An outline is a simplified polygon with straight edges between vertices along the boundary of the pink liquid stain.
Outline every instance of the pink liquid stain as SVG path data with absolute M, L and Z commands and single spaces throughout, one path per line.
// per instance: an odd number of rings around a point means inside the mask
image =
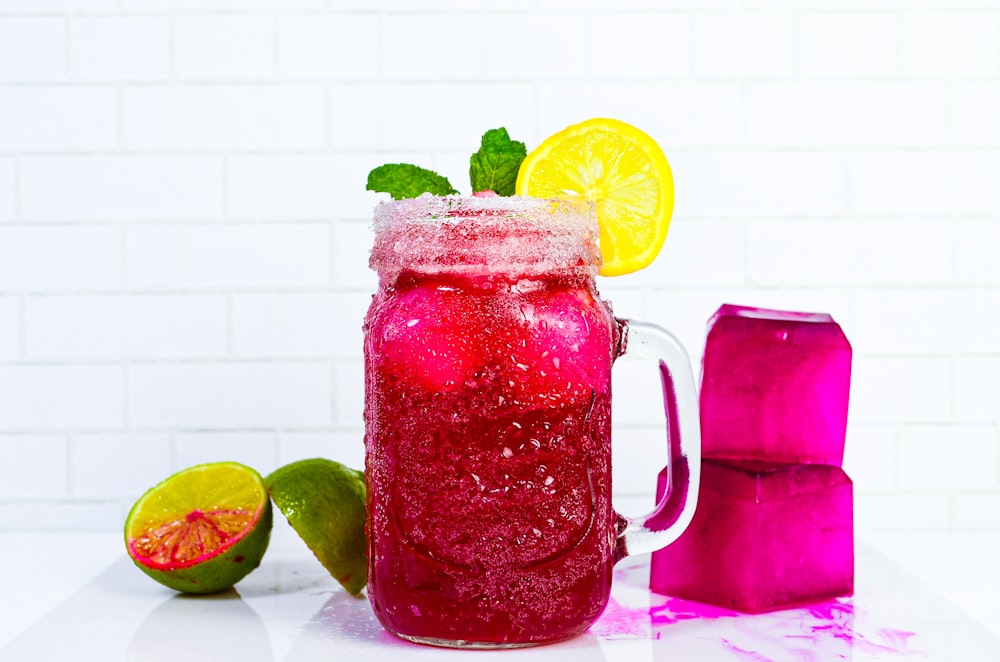
M 735 645 L 727 639 L 723 638 L 720 640 L 725 649 L 733 653 L 739 658 L 755 662 L 776 662 L 775 660 L 755 651 L 745 649 Z
M 600 637 L 608 639 L 629 638 L 646 639 L 651 637 L 651 619 L 648 610 L 628 607 L 620 603 L 612 596 L 598 621 L 591 626 L 590 632 Z
M 598 622 L 591 627 L 591 632 L 599 636 L 610 638 L 660 638 L 658 629 L 686 621 L 740 617 L 741 613 L 701 603 L 681 599 L 669 598 L 661 604 L 643 608 L 626 606 L 611 597 L 607 607 Z
M 820 655 L 820 651 L 846 651 L 835 654 L 841 659 L 850 659 L 851 650 L 873 655 L 926 656 L 926 652 L 913 647 L 914 632 L 890 628 L 855 628 L 856 619 L 864 625 L 865 615 L 849 600 L 835 600 L 805 607 L 766 614 L 750 615 L 692 601 L 668 598 L 662 603 L 649 606 L 628 606 L 612 598 L 600 620 L 591 629 L 592 633 L 605 639 L 656 639 L 671 637 L 670 628 L 685 622 L 739 619 L 727 631 L 738 630 L 740 641 L 720 636 L 720 644 L 737 659 L 753 662 L 812 662 L 828 658 Z M 765 651 L 781 651 L 780 659 L 772 659 Z
M 665 625 L 693 619 L 706 619 L 733 618 L 741 616 L 740 612 L 693 601 L 671 598 L 663 604 L 649 608 L 650 619 L 654 625 Z
M 886 653 L 903 655 L 922 654 L 923 651 L 912 649 L 909 641 L 917 634 L 913 632 L 888 628 L 877 628 L 867 635 L 854 628 L 854 619 L 856 608 L 852 602 L 837 600 L 812 606 L 806 609 L 810 617 L 819 622 L 806 624 L 805 628 L 815 640 L 827 636 L 846 643 L 856 650 L 871 654 Z

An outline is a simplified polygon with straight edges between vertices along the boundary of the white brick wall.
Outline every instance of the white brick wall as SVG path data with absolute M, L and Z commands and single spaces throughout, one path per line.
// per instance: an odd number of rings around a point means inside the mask
M 279 17 L 278 30 L 278 71 L 283 80 L 297 78 L 323 80 L 338 79 L 375 79 L 379 72 L 380 19 L 378 15 L 374 12 L 354 14 L 287 14 Z
M 69 224 L 36 225 L 29 223 L 0 223 L 0 290 L 17 295 L 31 291 L 49 292 L 54 291 L 114 288 L 123 283 L 122 257 L 123 243 L 120 230 L 112 226 Z
M 224 353 L 227 345 L 227 309 L 225 296 L 217 295 L 91 295 L 36 296 L 27 298 L 24 315 L 25 355 L 30 359 L 47 361 L 137 359 L 174 359 L 216 357 Z
M 161 289 L 272 288 L 323 287 L 330 282 L 330 231 L 326 224 L 237 224 L 135 224 L 129 229 L 127 271 L 128 282 L 132 287 Z
M 0 90 L 0 149 L 7 151 L 26 151 L 31 152 L 106 150 L 116 147 L 118 134 L 118 117 L 116 92 L 110 87 L 45 86 L 11 86 Z
M 315 84 L 297 85 L 211 85 L 145 86 L 127 90 L 122 98 L 123 132 L 126 146 L 137 149 L 266 149 L 271 150 L 324 147 L 326 127 L 325 95 L 323 87 Z
M 276 55 L 273 18 L 265 15 L 194 15 L 177 17 L 174 21 L 173 42 L 173 55 L 174 75 L 181 80 L 213 81 L 222 80 L 251 80 L 272 79 L 276 71 Z
M 0 158 L 0 220 L 9 220 L 14 218 L 15 214 L 16 181 L 15 176 L 16 171 L 14 158 Z
M 785 12 L 752 12 L 728 11 L 699 14 L 694 17 L 694 75 L 701 77 L 782 77 L 792 73 L 794 66 L 794 24 L 792 14 Z
M 170 74 L 170 21 L 164 17 L 140 16 L 129 17 L 109 16 L 83 16 L 72 19 L 69 30 L 68 46 L 70 74 L 73 79 L 104 81 L 132 80 L 139 81 L 166 80 Z
M 134 365 L 129 369 L 127 393 L 129 422 L 138 427 L 172 428 L 178 426 L 212 429 L 332 425 L 332 397 L 330 369 L 318 362 L 248 362 L 208 362 Z
M 699 362 L 706 319 L 721 302 L 833 312 L 856 351 L 846 465 L 856 484 L 860 528 L 1000 530 L 1000 21 L 1000 0 L 518 0 L 497 4 L 477 0 L 0 0 L 0 528 L 118 528 L 129 504 L 148 486 L 185 465 L 217 459 L 239 459 L 266 471 L 297 458 L 322 455 L 361 466 L 361 319 L 377 281 L 367 267 L 370 211 L 378 197 L 363 190 L 368 170 L 382 162 L 412 161 L 440 170 L 465 190 L 469 155 L 484 130 L 501 125 L 530 146 L 569 123 L 601 114 L 641 126 L 663 145 L 674 169 L 678 199 L 671 234 L 658 262 L 643 272 L 599 283 L 620 314 L 645 318 L 672 328 Z M 661 454 L 655 380 L 639 366 L 622 364 L 616 383 L 617 484 L 622 498 L 649 500 Z
M 34 82 L 60 80 L 66 77 L 66 20 L 61 17 L 0 17 L 0 80 Z
M 991 76 L 1000 71 L 1000 61 L 996 56 L 997 45 L 1000 41 L 1000 22 L 995 12 L 918 11 L 901 15 L 900 64 L 902 74 L 924 76 Z
M 20 201 L 22 219 L 28 221 L 91 221 L 219 217 L 223 210 L 223 155 L 151 154 L 87 154 L 66 155 L 24 155 L 20 164 Z
M 7 359 L 16 359 L 20 353 L 20 300 L 15 297 L 0 297 L 0 357 Z
M 898 40 L 897 17 L 894 13 L 886 11 L 840 13 L 818 10 L 799 16 L 796 46 L 798 50 L 798 72 L 806 76 L 815 77 L 849 77 L 853 78 L 890 77 L 896 74 Z
M 120 366 L 109 364 L 41 364 L 25 361 L 16 361 L 0 366 L 0 430 L 23 431 L 48 430 L 89 429 L 105 427 L 119 427 L 125 424 L 126 403 L 125 372 Z M 45 454 L 38 454 L 37 462 L 47 462 L 50 458 Z

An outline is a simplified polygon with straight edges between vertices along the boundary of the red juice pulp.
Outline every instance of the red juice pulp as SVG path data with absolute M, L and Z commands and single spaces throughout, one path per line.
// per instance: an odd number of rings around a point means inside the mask
M 585 630 L 603 611 L 609 595 L 618 521 L 611 509 L 610 366 L 617 349 L 618 327 L 608 306 L 598 297 L 590 270 L 566 268 L 537 273 L 500 273 L 474 265 L 431 273 L 405 269 L 383 277 L 366 319 L 366 466 L 368 487 L 369 597 L 379 621 L 390 631 L 413 640 L 449 645 L 522 645 L 566 638 Z

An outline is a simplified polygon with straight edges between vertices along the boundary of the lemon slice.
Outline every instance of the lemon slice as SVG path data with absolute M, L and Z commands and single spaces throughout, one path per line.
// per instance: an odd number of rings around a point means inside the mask
M 529 154 L 521 164 L 516 184 L 516 195 L 546 198 L 581 197 L 595 202 L 600 230 L 600 244 L 603 260 L 600 275 L 613 276 L 634 272 L 649 265 L 660 251 L 666 236 L 674 204 L 674 190 L 672 173 L 667 159 L 655 141 L 639 129 L 615 119 L 595 118 L 568 127 L 548 138 Z

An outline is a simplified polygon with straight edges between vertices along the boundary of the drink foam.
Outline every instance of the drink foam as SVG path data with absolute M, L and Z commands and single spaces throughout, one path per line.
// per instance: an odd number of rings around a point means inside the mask
M 550 200 L 521 197 L 442 197 L 425 194 L 417 198 L 382 202 L 374 211 L 375 240 L 369 264 L 385 281 L 392 282 L 404 269 L 433 274 L 507 274 L 512 276 L 569 272 L 596 275 L 601 262 L 598 244 L 599 233 L 594 206 L 591 202 L 575 200 Z

